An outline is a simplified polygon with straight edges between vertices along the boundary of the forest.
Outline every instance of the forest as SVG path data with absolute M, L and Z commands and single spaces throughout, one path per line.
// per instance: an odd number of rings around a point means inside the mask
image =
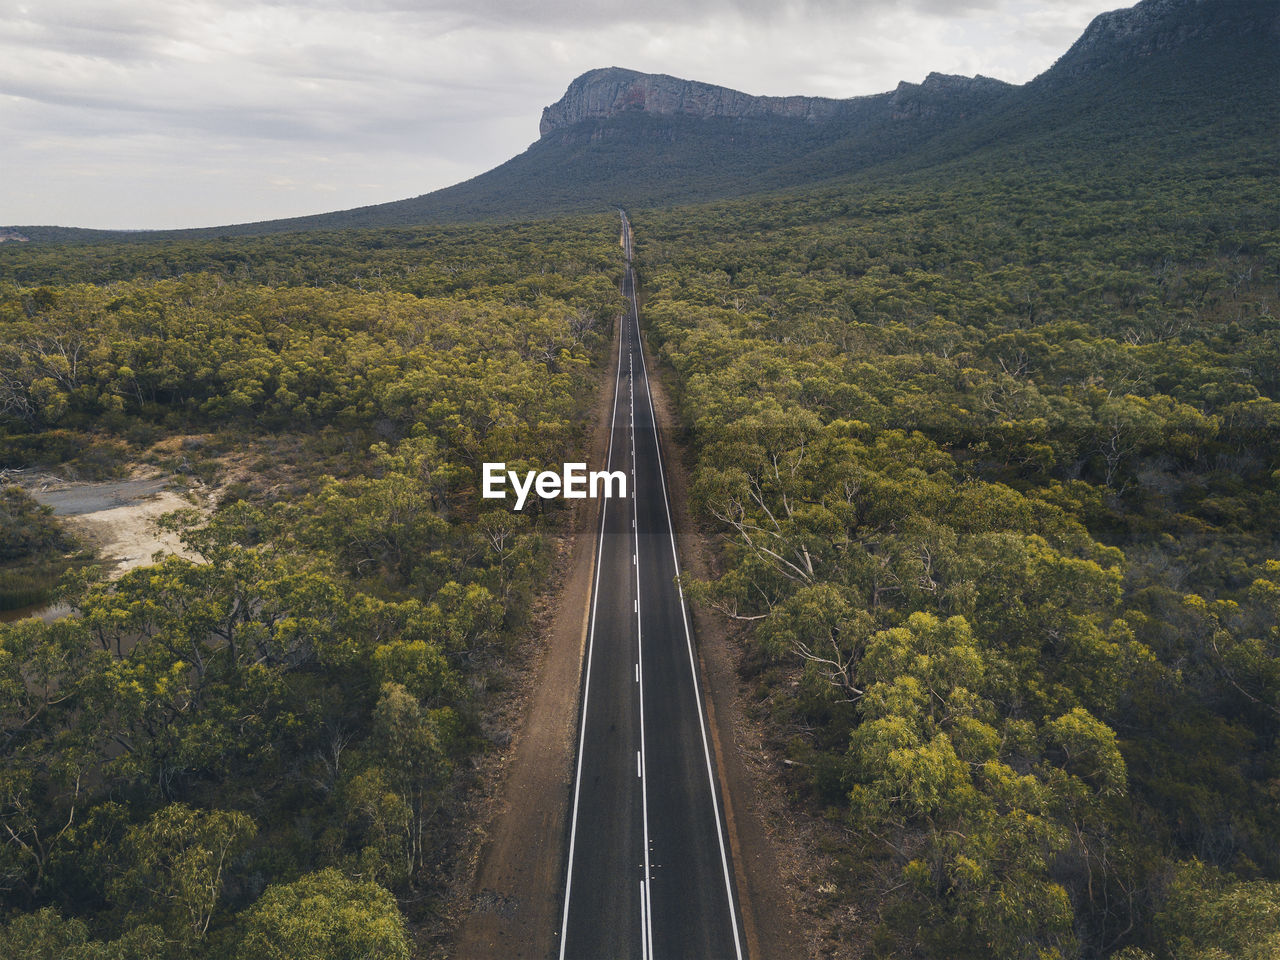
M 493 746 L 486 720 L 513 677 L 533 598 L 555 559 L 563 527 L 552 503 L 514 514 L 477 496 L 479 463 L 504 460 L 515 466 L 582 457 L 584 410 L 595 391 L 620 298 L 616 217 L 612 214 L 521 229 L 479 228 L 298 236 L 226 244 L 215 240 L 0 250 L 0 467 L 39 466 L 81 478 L 112 477 L 143 461 L 216 486 L 220 501 L 210 517 L 192 508 L 164 519 L 202 563 L 173 555 L 109 581 L 94 564 L 69 564 L 56 595 L 79 613 L 48 624 L 31 618 L 0 626 L 0 956 L 19 958 L 402 958 L 432 954 L 476 789 L 475 758 Z M 6 489 L 0 547 L 4 573 L 76 551 L 57 523 L 16 488 Z M 251 479 L 220 483 L 229 455 L 248 451 Z
M 1086 141 L 1065 150 L 1055 170 L 992 159 L 845 187 L 636 216 L 648 336 L 671 375 L 693 464 L 695 508 L 724 560 L 719 576 L 691 584 L 695 596 L 737 626 L 745 681 L 795 812 L 823 824 L 808 904 L 832 955 L 895 958 L 1262 958 L 1280 955 L 1280 526 L 1280 266 L 1273 169 L 1247 160 L 1267 152 L 1262 132 L 1188 161 L 1154 144 L 1146 165 L 1097 164 Z

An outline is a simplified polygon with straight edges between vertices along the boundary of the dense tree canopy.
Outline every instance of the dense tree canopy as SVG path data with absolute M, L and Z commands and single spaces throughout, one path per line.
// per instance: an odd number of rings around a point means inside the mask
M 695 505 L 724 548 L 725 572 L 693 594 L 742 626 L 761 716 L 787 766 L 794 802 L 840 826 L 828 877 L 839 899 L 874 905 L 860 938 L 875 956 L 979 958 L 1261 956 L 1274 949 L 1275 900 L 1280 891 L 1277 735 L 1280 731 L 1280 526 L 1280 397 L 1274 180 L 1244 159 L 1267 149 L 1257 137 L 1161 167 L 1099 166 L 1069 147 L 1057 168 L 957 164 L 932 176 L 636 216 L 651 338 L 671 371 L 696 458 Z
M 516 515 L 477 496 L 481 461 L 541 462 L 581 458 L 585 416 L 619 304 L 616 221 L 612 216 L 519 230 L 285 238 L 237 247 L 234 261 L 221 261 L 218 242 L 164 247 L 117 245 L 87 250 L 33 249 L 0 284 L 0 450 L 4 463 L 100 477 L 146 458 L 217 486 L 227 456 L 256 450 L 248 478 L 223 486 L 212 516 L 184 510 L 165 519 L 195 559 L 171 556 L 108 581 L 84 568 L 68 577 L 61 594 L 79 613 L 51 624 L 26 619 L 0 629 L 0 953 L 9 958 L 408 958 L 407 922 L 431 915 L 449 879 L 466 801 L 475 787 L 472 759 L 488 745 L 482 721 L 551 559 L 560 520 L 553 510 Z M 73 549 L 52 519 L 18 491 L 5 491 L 0 562 Z

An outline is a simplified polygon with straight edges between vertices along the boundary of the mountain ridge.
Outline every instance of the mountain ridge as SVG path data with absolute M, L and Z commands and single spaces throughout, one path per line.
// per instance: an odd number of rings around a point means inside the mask
M 660 74 L 650 74 L 617 67 L 590 70 L 571 81 L 562 99 L 543 109 L 539 136 L 589 120 L 611 119 L 627 112 L 642 112 L 650 115 L 742 119 L 772 117 L 818 123 L 850 117 L 858 112 L 889 108 L 914 95 L 923 94 L 955 98 L 977 93 L 986 96 L 1014 88 L 1012 84 L 982 75 L 968 77 L 932 72 L 918 85 L 903 80 L 894 91 L 846 98 L 831 98 L 800 95 L 780 96 L 755 96 L 732 88 Z
M 71 228 L 24 226 L 10 227 L 33 241 L 247 235 L 308 230 L 533 219 L 620 205 L 660 206 L 790 188 L 846 176 L 884 164 L 929 164 L 956 153 L 1027 138 L 1042 128 L 1076 129 L 1075 137 L 1090 133 L 1089 111 L 1103 109 L 1119 136 L 1134 136 L 1125 128 L 1161 131 L 1153 110 L 1175 111 L 1164 91 L 1177 87 L 1197 100 L 1201 114 L 1213 109 L 1209 90 L 1235 104 L 1254 96 L 1265 112 L 1273 98 L 1265 86 L 1265 75 L 1276 76 L 1280 7 L 1274 0 L 1143 0 L 1135 6 L 1098 15 L 1054 65 L 1027 84 L 1015 85 L 990 78 L 929 73 L 921 83 L 900 82 L 893 91 L 843 99 L 801 96 L 758 97 L 717 85 L 614 67 L 588 71 L 571 82 L 562 98 L 542 111 L 539 139 L 517 157 L 466 181 L 412 198 L 302 217 L 174 231 L 82 231 Z M 1221 78 L 1233 70 L 1253 93 L 1246 96 Z

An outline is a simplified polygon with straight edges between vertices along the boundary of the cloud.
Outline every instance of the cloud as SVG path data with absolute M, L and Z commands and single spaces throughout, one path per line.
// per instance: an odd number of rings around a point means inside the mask
M 676 0 L 586 2 L 570 0 L 0 0 L 0 122 L 8 134 L 0 146 L 0 221 L 112 226 L 183 226 L 302 214 L 412 196 L 479 173 L 519 152 L 535 138 L 541 107 L 556 100 L 573 77 L 593 67 L 617 65 L 727 85 L 756 94 L 856 95 L 891 89 L 901 79 L 917 81 L 930 71 L 989 74 L 1021 82 L 1048 66 L 1107 3 L 1088 0 Z

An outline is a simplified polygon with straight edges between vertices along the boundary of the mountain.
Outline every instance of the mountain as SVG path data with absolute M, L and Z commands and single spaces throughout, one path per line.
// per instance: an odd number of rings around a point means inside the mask
M 1020 163 L 1031 155 L 1096 162 L 1099 146 L 1193 151 L 1204 135 L 1222 137 L 1237 126 L 1276 128 L 1276 79 L 1280 74 L 1280 5 L 1273 0 L 1145 0 L 1130 8 L 1100 15 L 1048 71 L 1020 87 L 989 78 L 930 74 L 919 84 L 901 82 L 894 91 L 845 99 L 793 96 L 754 96 L 724 87 L 613 67 L 589 71 L 572 82 L 561 99 L 543 110 L 539 138 L 524 153 L 469 181 L 411 199 L 319 215 L 179 232 L 184 235 L 229 236 L 303 230 L 395 226 L 440 222 L 536 218 L 613 206 L 659 206 L 784 189 L 875 171 L 898 175 L 992 150 Z M 30 240 L 120 237 L 118 233 L 18 226 Z
M 842 101 L 816 97 L 757 97 L 727 88 L 661 75 L 651 75 L 614 67 L 589 71 L 572 82 L 560 101 L 543 109 L 540 136 L 590 120 L 609 119 L 628 112 L 642 112 L 651 115 L 757 119 L 770 117 L 815 122 L 829 120 L 841 109 Z
M 972 78 L 931 73 L 921 85 L 902 83 L 893 92 L 870 96 L 840 99 L 799 96 L 753 96 L 728 88 L 662 75 L 651 75 L 614 67 L 590 71 L 573 81 L 560 101 L 544 109 L 539 131 L 542 138 L 588 121 L 610 120 L 626 114 L 643 113 L 651 117 L 750 120 L 780 119 L 819 124 L 878 119 L 939 118 L 946 116 L 962 117 L 1012 88 L 1010 84 L 982 76 Z
M 1175 55 L 1181 50 L 1212 47 L 1250 46 L 1254 41 L 1280 38 L 1280 5 L 1271 0 L 1144 0 L 1133 7 L 1101 14 L 1092 21 L 1081 36 L 1052 68 L 1032 82 L 1044 85 L 1065 85 L 1113 65 L 1166 55 Z M 1269 79 L 1274 83 L 1278 78 L 1272 73 Z

